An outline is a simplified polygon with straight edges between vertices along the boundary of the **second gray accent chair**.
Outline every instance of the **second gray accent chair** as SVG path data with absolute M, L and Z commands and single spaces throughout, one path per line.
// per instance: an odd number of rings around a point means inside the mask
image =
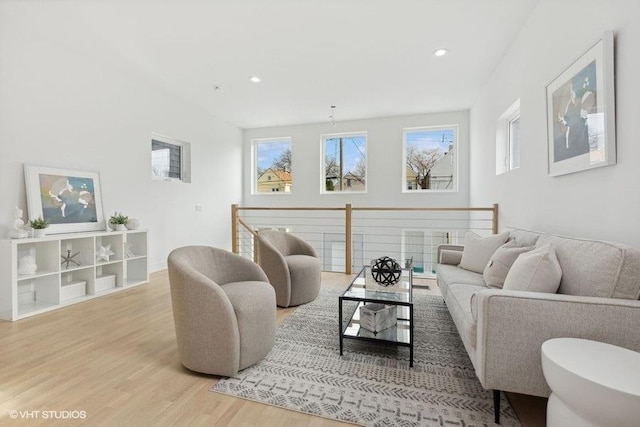
M 189 246 L 176 249 L 167 257 L 174 319 L 180 360 L 185 367 L 198 372 L 229 377 L 263 359 L 270 351 L 274 343 L 276 320 L 276 301 L 274 289 L 268 282 L 268 278 L 259 266 L 250 260 L 221 249 L 204 246 Z
M 289 233 L 275 230 L 266 230 L 258 232 L 258 262 L 268 277 L 269 281 L 275 290 L 277 305 L 283 307 L 295 306 L 313 301 L 319 294 L 321 282 L 321 264 L 315 249 L 307 242 Z

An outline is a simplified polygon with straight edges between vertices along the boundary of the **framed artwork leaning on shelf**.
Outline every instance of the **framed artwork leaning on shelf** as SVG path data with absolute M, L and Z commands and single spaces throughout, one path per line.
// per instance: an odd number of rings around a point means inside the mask
M 94 231 L 105 230 L 105 226 L 101 195 L 101 191 L 99 174 L 95 172 L 48 167 L 25 164 L 24 168 L 25 176 L 25 184 L 29 218 L 41 217 L 50 223 L 48 231 L 50 234 L 71 232 Z

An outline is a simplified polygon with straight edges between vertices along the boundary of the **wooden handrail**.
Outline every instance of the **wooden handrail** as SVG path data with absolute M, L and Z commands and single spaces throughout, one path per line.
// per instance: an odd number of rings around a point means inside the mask
M 243 227 L 251 233 L 255 239 L 258 234 L 252 227 L 239 218 L 239 211 L 345 211 L 345 217 L 344 221 L 345 227 L 345 274 L 352 274 L 352 256 L 353 244 L 352 240 L 353 216 L 354 211 L 371 211 L 421 212 L 491 212 L 492 216 L 491 221 L 491 227 L 493 235 L 498 233 L 498 204 L 493 204 L 492 207 L 376 207 L 353 207 L 350 203 L 342 207 L 265 207 L 253 206 L 241 207 L 236 204 L 232 204 L 232 249 L 234 253 L 239 253 L 239 226 Z M 258 260 L 257 245 L 254 245 L 254 259 Z
M 354 207 L 353 210 L 356 211 L 464 211 L 468 212 L 479 211 L 493 211 L 493 208 L 484 207 L 484 208 L 457 207 L 406 207 L 402 208 L 394 207 Z
M 491 211 L 497 210 L 497 203 L 492 207 L 480 207 L 476 208 L 470 207 L 401 207 L 352 207 L 351 211 L 463 211 L 467 212 L 482 211 L 490 212 Z M 258 207 L 254 206 L 252 207 L 237 207 L 237 210 L 250 210 L 271 211 L 275 210 L 290 211 L 342 211 L 346 210 L 346 207 Z
M 232 241 L 232 252 L 236 254 L 240 253 L 239 252 L 238 241 L 239 236 L 238 233 L 238 210 L 239 208 L 237 204 L 231 204 L 231 219 Z
M 237 210 L 259 210 L 264 211 L 277 210 L 292 211 L 290 210 L 311 211 L 342 211 L 346 209 L 343 207 L 325 207 L 327 208 L 321 207 L 238 207 Z
M 492 227 L 493 234 L 498 234 L 498 206 L 500 206 L 496 203 L 497 204 L 493 204 L 493 213 L 492 218 L 493 222 Z
M 345 209 L 345 274 L 352 274 L 352 211 L 352 204 L 346 204 Z
M 238 218 L 238 223 L 244 227 L 246 229 L 255 237 L 259 236 L 258 235 L 258 234 L 250 225 L 246 224 L 243 220 L 239 219 Z

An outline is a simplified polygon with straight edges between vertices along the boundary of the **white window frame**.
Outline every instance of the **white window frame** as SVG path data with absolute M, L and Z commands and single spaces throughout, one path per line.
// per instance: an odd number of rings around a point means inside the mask
M 520 119 L 520 99 L 517 99 L 511 106 L 507 108 L 503 114 L 498 118 L 496 136 L 496 175 L 500 175 L 512 170 L 518 169 L 520 164 L 520 155 L 518 155 L 518 166 L 514 166 L 513 143 L 513 136 L 511 130 L 511 125 L 515 120 Z M 521 139 L 521 130 L 517 136 Z
M 258 183 L 257 181 L 259 177 L 257 168 L 258 166 L 258 145 L 263 144 L 289 142 L 290 149 L 292 153 L 292 160 L 293 158 L 293 142 L 292 137 L 288 136 L 284 137 L 260 138 L 252 139 L 251 162 L 251 195 L 258 195 L 276 196 L 285 195 L 291 195 L 293 191 L 293 172 L 289 170 L 292 180 L 291 187 L 291 191 L 278 191 L 258 192 Z M 293 159 L 292 161 L 292 168 L 293 166 Z
M 151 168 L 151 179 L 156 180 L 191 183 L 191 144 L 187 142 L 178 140 L 174 138 L 152 133 L 151 140 L 151 150 L 150 154 Z M 159 176 L 154 174 L 153 161 L 153 142 L 155 141 L 177 147 L 180 152 L 180 176 L 178 177 Z
M 366 194 L 368 191 L 368 173 L 369 169 L 368 164 L 368 132 L 363 131 L 361 132 L 347 132 L 321 135 L 320 144 L 320 194 Z M 357 191 L 343 190 L 326 191 L 326 140 L 343 137 L 359 137 L 357 136 L 365 137 L 365 143 L 364 151 L 365 159 L 365 189 Z
M 402 136 L 402 166 L 401 170 L 402 176 L 401 181 L 402 193 L 414 194 L 435 193 L 455 193 L 459 191 L 459 146 L 459 124 L 450 124 L 448 125 L 441 125 L 404 128 Z M 406 158 L 407 154 L 407 134 L 422 131 L 436 131 L 438 130 L 452 130 L 454 135 L 453 148 L 453 185 L 453 189 L 408 189 L 406 180 L 407 176 L 406 170 L 407 166 Z

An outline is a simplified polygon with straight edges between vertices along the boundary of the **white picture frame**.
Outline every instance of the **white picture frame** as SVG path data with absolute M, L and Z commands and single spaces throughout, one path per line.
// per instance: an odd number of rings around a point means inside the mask
M 591 47 L 546 86 L 547 108 L 548 154 L 548 175 L 556 176 L 616 164 L 615 114 L 614 61 L 614 37 L 612 31 L 608 31 Z
M 30 220 L 40 217 L 49 222 L 47 234 L 90 231 L 106 231 L 101 195 L 100 177 L 97 172 L 58 168 L 25 164 L 24 167 L 28 214 Z

